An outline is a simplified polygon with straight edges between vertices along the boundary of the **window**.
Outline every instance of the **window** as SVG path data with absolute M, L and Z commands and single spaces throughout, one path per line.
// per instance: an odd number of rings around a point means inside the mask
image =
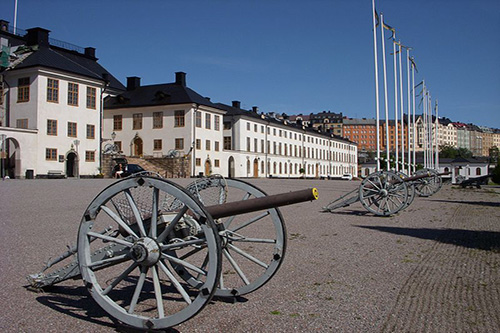
M 231 128 L 231 123 L 229 122 L 224 122 L 223 125 L 223 129 L 226 130 L 230 130 Z
M 219 149 L 219 141 L 215 141 L 214 144 L 214 149 L 215 151 L 219 151 L 220 147 Z
M 225 136 L 224 139 L 224 143 L 223 141 L 224 146 L 223 149 L 226 150 L 230 150 L 232 149 L 232 145 L 231 138 L 230 136 Z
M 68 83 L 68 105 L 74 106 L 78 106 L 78 84 L 72 83 Z
M 3 96 L 4 92 L 3 87 L 4 86 L 0 85 L 0 105 L 3 105 L 3 100 L 4 100 Z
M 258 139 L 254 138 L 254 152 L 258 152 Z
M 250 147 L 251 142 L 249 137 L 247 137 L 247 148 L 246 149 L 249 153 L 250 151 L 251 148 Z
M 59 80 L 53 79 L 48 78 L 47 85 L 47 102 L 51 102 L 58 103 L 58 97 L 59 87 L 58 89 L 59 84 Z
M 153 149 L 157 151 L 158 150 L 162 150 L 162 140 L 160 139 L 154 139 L 153 144 Z
M 211 144 L 210 140 L 206 140 L 206 149 L 208 152 L 211 148 Z
M 122 115 L 114 115 L 113 118 L 113 130 L 122 130 Z
M 214 117 L 214 130 L 219 131 L 220 131 L 220 116 L 216 115 Z
M 196 139 L 196 149 L 199 150 L 201 149 L 201 139 Z
M 67 133 L 68 137 L 77 137 L 77 123 L 72 122 L 68 122 L 67 127 Z
M 18 97 L 17 102 L 27 102 L 29 101 L 30 89 L 30 80 L 29 76 L 24 78 L 19 78 L 18 81 Z
M 92 109 L 96 109 L 96 88 L 91 87 L 87 87 L 86 106 L 87 108 Z
M 121 152 L 122 150 L 122 142 L 120 141 L 114 141 L 114 143 L 116 146 L 118 151 Z
M 87 139 L 95 139 L 95 125 L 91 125 L 87 124 L 86 129 L 86 135 Z
M 214 161 L 214 166 L 216 167 L 220 167 L 220 160 L 216 159 Z
M 57 160 L 57 149 L 53 148 L 46 148 L 46 160 L 55 161 Z
M 176 138 L 175 141 L 175 149 L 179 150 L 183 150 L 184 148 L 184 139 L 182 138 Z
M 137 114 L 133 114 L 133 130 L 138 130 L 142 129 L 142 113 L 135 113 Z
M 247 122 L 247 130 L 250 131 L 250 124 L 251 123 Z
M 254 124 L 254 132 L 257 132 L 257 128 L 258 128 L 257 124 Z
M 201 128 L 202 126 L 202 113 L 200 111 L 196 111 L 195 119 L 195 123 L 196 127 Z
M 163 112 L 159 111 L 161 112 L 153 112 L 153 129 L 158 129 L 163 128 Z
M 184 127 L 185 125 L 185 114 L 184 110 L 176 110 L 178 111 L 174 111 L 174 127 Z
M 205 128 L 207 129 L 211 129 L 211 115 L 207 113 L 205 119 Z
M 201 166 L 201 159 L 200 158 L 196 158 L 195 160 L 196 166 Z
M 88 162 L 94 162 L 95 160 L 95 151 L 86 151 L 85 154 L 85 161 Z
M 27 129 L 28 127 L 28 119 L 17 119 L 16 122 L 16 127 L 18 128 Z
M 48 119 L 47 122 L 47 135 L 51 135 L 56 136 L 57 134 L 57 120 Z

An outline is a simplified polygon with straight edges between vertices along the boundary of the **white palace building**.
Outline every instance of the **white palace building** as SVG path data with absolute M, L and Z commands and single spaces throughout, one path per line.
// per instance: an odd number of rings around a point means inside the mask
M 110 163 L 108 158 L 104 164 L 103 147 L 113 141 L 125 157 L 168 159 L 174 153 L 188 163 L 186 176 L 218 174 L 228 177 L 305 177 L 309 178 L 338 177 L 346 173 L 357 175 L 357 145 L 345 139 L 310 127 L 298 126 L 262 113 L 255 107 L 250 110 L 242 110 L 239 101 L 233 101 L 231 105 L 215 103 L 186 86 L 186 73 L 177 72 L 173 83 L 141 86 L 139 77 L 128 77 L 126 87 L 97 62 L 94 47 L 83 48 L 49 38 L 49 31 L 42 28 L 14 31 L 7 21 L 0 20 L 0 162 L 2 176 L 17 178 L 47 177 L 52 174 L 68 177 L 96 176 Z
M 104 102 L 104 137 L 114 137 L 117 145 L 125 156 L 149 156 L 164 157 L 175 149 L 182 156 L 190 156 L 190 176 L 216 174 L 231 177 L 324 177 L 337 177 L 347 173 L 357 175 L 357 145 L 342 138 L 310 128 L 299 126 L 258 113 L 258 109 L 246 110 L 241 109 L 239 101 L 233 101 L 231 105 L 214 103 L 186 86 L 186 73 L 177 72 L 173 83 L 141 86 L 139 77 L 129 77 L 126 91 L 116 96 L 106 98 Z

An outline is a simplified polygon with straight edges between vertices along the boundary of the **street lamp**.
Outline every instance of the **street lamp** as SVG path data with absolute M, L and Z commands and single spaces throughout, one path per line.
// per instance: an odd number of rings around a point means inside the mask
M 113 131 L 111 134 L 112 141 L 114 142 L 114 141 L 116 137 L 116 133 Z

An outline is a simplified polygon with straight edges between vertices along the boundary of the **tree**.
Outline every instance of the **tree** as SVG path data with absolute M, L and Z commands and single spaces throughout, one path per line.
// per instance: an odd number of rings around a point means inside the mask
M 440 158 L 451 158 L 453 159 L 457 157 L 458 153 L 457 149 L 454 147 L 450 145 L 442 145 L 441 147 L 440 145 L 440 150 L 439 154 Z
M 496 184 L 500 184 L 500 159 L 498 159 L 495 168 L 493 169 L 492 176 L 492 181 L 496 183 Z
M 489 157 L 491 162 L 496 162 L 498 161 L 499 153 L 499 148 L 496 146 L 494 146 L 489 149 Z

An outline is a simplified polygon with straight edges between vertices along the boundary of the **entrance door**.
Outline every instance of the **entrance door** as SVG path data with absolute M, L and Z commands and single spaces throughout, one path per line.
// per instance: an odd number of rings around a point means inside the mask
M 207 176 L 207 177 L 211 175 L 211 163 L 209 159 L 207 159 L 205 163 L 205 176 Z
M 231 156 L 228 161 L 228 177 L 230 178 L 234 178 L 235 176 L 235 165 L 234 158 Z
M 143 141 L 141 138 L 137 137 L 134 141 L 134 156 L 142 156 L 143 154 Z
M 256 159 L 254 159 L 253 166 L 253 177 L 258 178 L 259 176 L 259 169 L 258 160 Z
M 76 175 L 76 157 L 77 157 L 75 153 L 70 153 L 67 155 L 66 164 L 66 176 L 69 177 L 75 177 Z

